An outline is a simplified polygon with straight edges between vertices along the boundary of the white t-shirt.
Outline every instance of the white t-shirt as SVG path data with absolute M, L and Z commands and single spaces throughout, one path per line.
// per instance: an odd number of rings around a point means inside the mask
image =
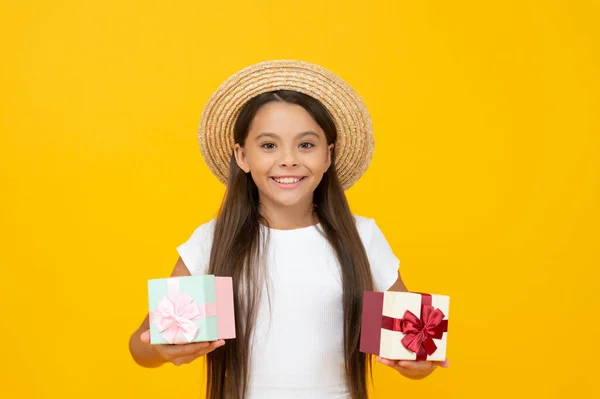
M 251 345 L 248 399 L 319 399 L 350 398 L 344 375 L 343 320 L 341 273 L 335 253 L 316 226 L 290 230 L 270 229 L 270 241 L 265 253 L 268 271 L 271 308 L 264 294 L 258 313 Z M 381 231 L 373 219 L 355 216 L 358 231 L 367 252 L 376 289 L 381 292 L 389 289 L 398 277 L 399 262 Z M 176 249 L 192 275 L 205 274 L 208 266 L 215 222 L 214 219 L 197 228 L 188 240 Z

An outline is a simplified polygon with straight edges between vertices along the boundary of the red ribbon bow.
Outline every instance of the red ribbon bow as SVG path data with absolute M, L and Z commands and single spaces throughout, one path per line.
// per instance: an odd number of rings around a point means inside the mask
M 444 319 L 445 315 L 441 310 L 431 306 L 431 296 L 422 293 L 421 318 L 407 310 L 402 319 L 392 318 L 387 316 L 383 316 L 382 328 L 401 332 L 405 335 L 401 341 L 404 347 L 417 354 L 417 360 L 426 360 L 427 356 L 432 354 L 438 349 L 432 338 L 441 339 L 444 332 L 447 332 L 448 325 L 448 321 Z

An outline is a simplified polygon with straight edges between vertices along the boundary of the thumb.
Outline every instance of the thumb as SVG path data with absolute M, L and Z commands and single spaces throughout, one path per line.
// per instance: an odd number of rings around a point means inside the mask
M 141 334 L 140 338 L 143 343 L 149 343 L 150 341 L 150 332 L 148 329 Z

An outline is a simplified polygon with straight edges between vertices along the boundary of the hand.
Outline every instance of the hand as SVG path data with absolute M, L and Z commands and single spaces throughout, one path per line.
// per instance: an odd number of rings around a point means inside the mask
M 170 345 L 166 344 L 152 345 L 156 350 L 164 359 L 166 362 L 170 362 L 177 366 L 189 363 L 199 357 L 203 356 L 224 345 L 226 341 L 222 340 L 216 340 L 218 341 L 206 342 L 200 342 Z M 141 334 L 141 341 L 147 344 L 150 342 L 150 334 L 148 329 Z
M 439 366 L 446 369 L 449 365 L 449 360 L 441 361 L 424 361 L 402 360 L 392 360 L 379 357 L 375 359 L 380 363 L 391 367 L 407 378 L 417 380 L 423 379 L 429 375 Z

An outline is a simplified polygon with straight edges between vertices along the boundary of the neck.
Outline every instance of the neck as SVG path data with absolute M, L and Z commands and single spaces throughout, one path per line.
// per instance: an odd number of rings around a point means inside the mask
M 297 204 L 293 206 L 279 206 L 261 201 L 260 202 L 260 207 L 262 215 L 266 218 L 271 228 L 281 230 L 288 230 L 302 228 L 314 225 L 318 222 L 313 203 L 311 198 L 310 201 Z

